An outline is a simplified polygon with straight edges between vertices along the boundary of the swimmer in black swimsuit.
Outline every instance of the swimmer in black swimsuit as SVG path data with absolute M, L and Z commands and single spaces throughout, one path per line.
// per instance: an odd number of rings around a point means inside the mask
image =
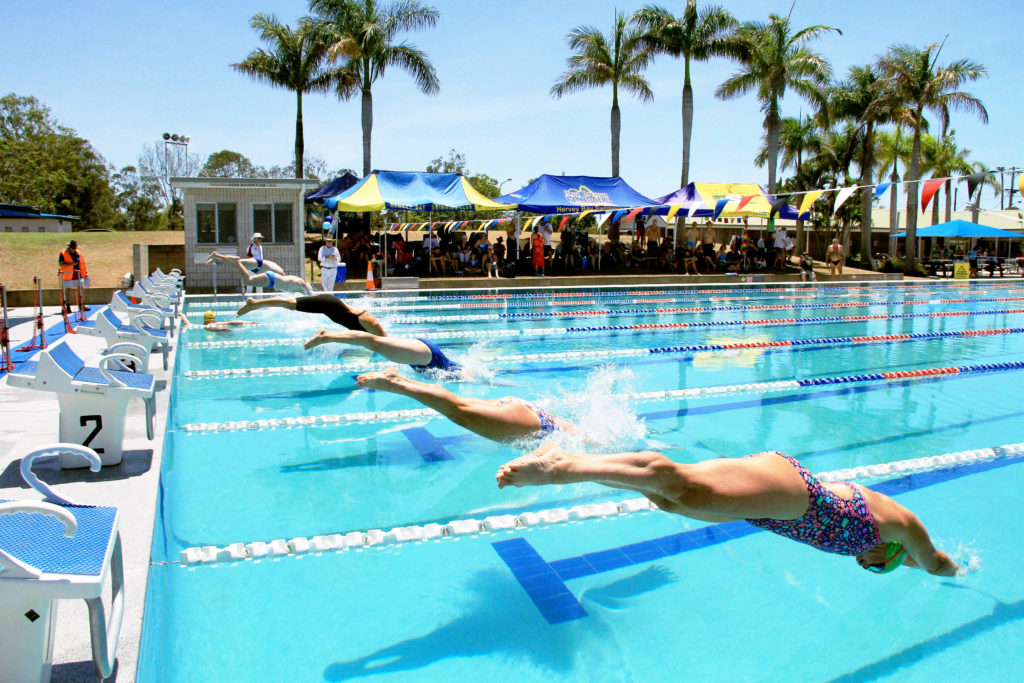
M 387 336 L 381 324 L 372 314 L 365 310 L 354 309 L 332 294 L 325 293 L 312 296 L 299 297 L 294 299 L 280 297 L 257 300 L 249 297 L 245 304 L 239 308 L 236 315 L 240 317 L 252 311 L 262 308 L 278 308 L 325 315 L 332 321 L 350 330 L 363 331 L 382 337 Z
M 433 369 L 451 372 L 461 372 L 462 366 L 451 360 L 433 343 L 425 339 L 413 338 L 382 337 L 367 332 L 354 330 L 342 331 L 332 331 L 322 328 L 306 342 L 304 348 L 308 350 L 324 344 L 333 343 L 349 344 L 369 349 L 394 362 L 405 364 L 420 372 Z
M 360 386 L 407 396 L 430 408 L 434 409 L 458 425 L 494 441 L 514 441 L 519 439 L 535 437 L 543 438 L 557 430 L 571 432 L 576 431 L 574 425 L 554 417 L 542 409 L 519 399 L 483 399 L 460 397 L 438 385 L 423 383 L 401 376 L 396 369 L 390 368 L 384 371 L 361 374 L 357 380 Z

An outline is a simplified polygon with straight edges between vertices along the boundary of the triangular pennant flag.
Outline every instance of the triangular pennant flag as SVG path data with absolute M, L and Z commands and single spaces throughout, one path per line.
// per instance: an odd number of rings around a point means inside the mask
M 671 220 L 675 217 L 678 212 L 683 206 L 680 204 L 670 205 L 670 208 L 666 218 L 667 221 Z
M 781 208 L 787 204 L 786 198 L 777 198 L 773 203 L 771 207 L 769 215 L 769 219 L 773 219 L 777 213 L 781 210 Z
M 717 220 L 727 205 L 731 200 L 727 198 L 717 200 L 714 211 L 713 218 Z
M 856 190 L 858 186 L 848 186 L 840 189 L 837 196 L 833 212 L 836 212 Z
M 692 218 L 699 210 L 708 208 L 706 203 L 701 199 L 691 205 L 687 213 L 687 218 Z
M 937 179 L 931 179 L 923 183 L 922 194 L 922 205 L 921 210 L 923 211 L 927 209 L 928 205 L 941 186 L 946 182 L 947 178 L 941 178 Z
M 596 221 L 596 227 L 600 228 L 608 219 L 612 215 L 608 212 L 604 212 L 599 214 Z
M 1020 193 L 1021 191 L 1022 196 L 1024 196 L 1024 173 L 1022 173 L 1019 183 Z
M 799 214 L 803 214 L 809 210 L 814 203 L 825 191 L 820 190 L 805 193 L 799 209 Z
M 967 177 L 968 191 L 968 201 L 970 201 L 973 196 L 976 189 L 983 180 L 986 174 L 982 172 L 968 175 Z
M 625 210 L 617 210 L 612 214 L 610 223 L 611 227 L 615 227 L 618 223 L 620 218 L 628 212 Z
M 596 212 L 593 210 L 586 210 L 581 213 L 578 216 L 580 220 L 581 220 L 588 215 Z
M 570 220 L 571 220 L 572 216 L 570 215 L 565 215 L 560 222 L 559 227 L 559 231 L 561 231 Z
M 749 195 L 741 198 L 737 206 L 736 211 L 742 211 L 745 206 L 759 195 Z
M 628 222 L 633 219 L 639 214 L 643 211 L 643 207 L 630 210 L 626 217 L 625 216 L 624 222 Z
M 878 198 L 882 196 L 888 189 L 893 183 L 891 182 L 885 182 L 878 185 L 875 190 L 873 196 L 874 198 Z

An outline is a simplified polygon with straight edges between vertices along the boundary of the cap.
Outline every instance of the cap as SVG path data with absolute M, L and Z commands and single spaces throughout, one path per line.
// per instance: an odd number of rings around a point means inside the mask
M 263 239 L 263 235 L 259 232 L 255 232 L 252 236 L 252 239 Z
M 209 323 L 215 321 L 215 314 L 213 310 L 208 310 L 204 312 L 203 317 L 204 323 Z

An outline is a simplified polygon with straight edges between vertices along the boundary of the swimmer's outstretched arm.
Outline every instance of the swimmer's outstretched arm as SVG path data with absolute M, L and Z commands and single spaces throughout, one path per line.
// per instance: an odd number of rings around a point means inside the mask
M 944 576 L 954 576 L 959 569 L 958 565 L 946 554 L 935 547 L 925 526 L 914 513 L 888 496 L 864 487 L 859 487 L 863 492 L 878 526 L 880 539 L 885 543 L 893 541 L 901 543 L 909 555 L 903 564 L 909 567 L 922 569 L 933 575 Z M 858 563 L 863 566 L 884 561 L 884 553 L 879 547 L 857 557 Z

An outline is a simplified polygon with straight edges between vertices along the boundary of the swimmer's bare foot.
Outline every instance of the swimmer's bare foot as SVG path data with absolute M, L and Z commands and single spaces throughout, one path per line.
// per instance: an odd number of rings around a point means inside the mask
M 259 308 L 258 303 L 255 299 L 250 297 L 246 299 L 246 303 L 239 308 L 236 313 L 236 317 L 240 317 L 250 312 Z
M 357 383 L 361 386 L 367 388 L 385 391 L 394 391 L 398 390 L 403 379 L 396 368 L 389 368 L 380 371 L 362 374 L 357 377 Z
M 349 334 L 348 331 L 339 331 L 331 332 L 324 328 L 320 328 L 310 339 L 305 342 L 304 347 L 307 351 L 320 345 L 336 342 L 344 341 Z
M 221 260 L 221 256 L 214 250 L 209 256 L 205 264 L 209 264 L 213 262 L 218 262 Z
M 571 480 L 568 476 L 572 468 L 574 457 L 563 450 L 555 444 L 549 443 L 541 446 L 532 452 L 507 463 L 500 468 L 496 476 L 499 487 L 566 483 Z

